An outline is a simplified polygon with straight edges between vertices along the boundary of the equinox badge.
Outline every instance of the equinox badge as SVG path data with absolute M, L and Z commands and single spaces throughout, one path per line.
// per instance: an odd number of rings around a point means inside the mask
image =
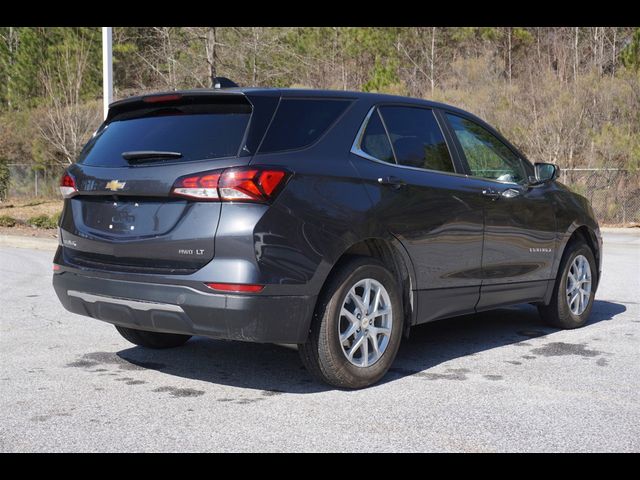
M 117 191 L 121 190 L 125 187 L 126 183 L 127 182 L 120 182 L 116 179 L 117 180 L 112 180 L 108 182 L 105 186 L 106 189 L 113 191 Z

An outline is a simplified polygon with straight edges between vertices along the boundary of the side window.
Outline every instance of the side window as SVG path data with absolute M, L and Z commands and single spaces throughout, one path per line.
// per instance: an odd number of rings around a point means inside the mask
M 351 103 L 351 100 L 321 99 L 306 99 L 286 98 L 281 101 L 272 123 L 260 148 L 260 153 L 299 149 L 310 145 L 318 139 L 332 125 Z
M 474 122 L 452 114 L 447 114 L 448 119 L 462 147 L 472 175 L 504 182 L 520 183 L 525 180 L 525 171 L 521 160 L 508 147 L 492 134 Z
M 378 112 L 377 108 L 372 114 L 366 127 L 364 134 L 360 143 L 361 150 L 379 160 L 391 163 L 395 163 L 392 148 Z
M 448 172 L 454 172 L 453 164 L 443 135 L 432 110 L 424 108 L 393 106 L 383 106 L 379 110 L 387 128 L 396 158 L 398 164 L 420 168 Z

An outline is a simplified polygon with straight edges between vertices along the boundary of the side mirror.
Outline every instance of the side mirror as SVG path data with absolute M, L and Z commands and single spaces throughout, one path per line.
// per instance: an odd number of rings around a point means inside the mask
M 549 182 L 555 180 L 559 175 L 560 171 L 559 167 L 554 164 L 548 163 L 535 163 L 535 183 L 541 184 Z

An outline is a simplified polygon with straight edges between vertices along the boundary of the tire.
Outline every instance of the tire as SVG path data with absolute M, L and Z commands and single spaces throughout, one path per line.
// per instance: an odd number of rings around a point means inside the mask
M 159 349 L 171 348 L 180 346 L 187 342 L 191 337 L 190 335 L 186 335 L 146 331 L 128 328 L 116 325 L 115 327 L 123 338 L 136 345 L 148 348 Z
M 389 270 L 380 262 L 375 259 L 366 257 L 351 257 L 333 272 L 319 297 L 307 342 L 298 346 L 299 354 L 306 369 L 317 379 L 335 387 L 354 389 L 366 387 L 377 382 L 385 375 L 395 358 L 401 341 L 404 319 L 400 290 L 396 280 Z M 375 297 L 370 303 L 370 307 L 360 320 L 356 321 L 359 310 L 350 292 L 353 287 L 353 293 L 364 292 L 367 284 L 372 295 L 376 292 L 387 292 L 377 294 L 381 312 L 387 312 L 390 306 L 390 315 L 385 313 L 372 319 L 367 318 L 366 313 L 371 313 L 376 303 Z M 361 326 L 350 338 L 341 343 L 340 338 L 341 331 L 344 335 L 357 325 Z M 343 306 L 347 309 L 355 308 L 349 317 L 341 314 Z M 374 350 L 373 341 L 379 346 L 380 355 Z M 358 344 L 358 335 L 363 336 L 359 348 L 355 349 Z M 352 361 L 346 357 L 350 353 L 353 357 Z M 360 362 L 360 367 L 352 362 Z M 363 293 L 360 301 L 365 298 Z
M 538 310 L 541 317 L 544 321 L 552 326 L 563 329 L 570 329 L 582 327 L 586 322 L 591 312 L 595 294 L 595 288 L 598 283 L 596 262 L 593 253 L 583 240 L 575 240 L 568 245 L 562 259 L 556 280 L 552 297 L 549 305 L 539 305 Z M 588 299 L 582 313 L 578 307 L 577 312 L 572 311 L 568 298 L 567 289 L 570 284 L 568 279 L 572 266 L 579 255 L 587 260 L 589 267 L 591 280 Z

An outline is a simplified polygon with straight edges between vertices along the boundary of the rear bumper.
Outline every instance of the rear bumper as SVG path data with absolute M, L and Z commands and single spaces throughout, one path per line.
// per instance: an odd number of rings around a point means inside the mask
M 57 295 L 64 307 L 71 312 L 125 327 L 151 331 L 206 336 L 210 337 L 245 341 L 275 343 L 305 343 L 315 303 L 315 297 L 303 296 L 228 295 L 201 292 L 187 286 L 125 281 L 80 274 L 65 271 L 53 275 L 53 285 Z

